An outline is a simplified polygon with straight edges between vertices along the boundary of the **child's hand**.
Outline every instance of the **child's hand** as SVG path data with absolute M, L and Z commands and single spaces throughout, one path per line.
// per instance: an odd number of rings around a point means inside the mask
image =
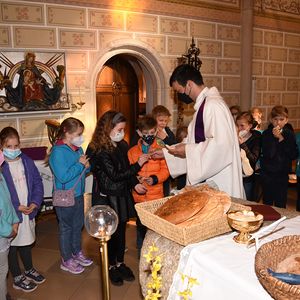
M 282 135 L 282 129 L 278 126 L 277 126 L 273 128 L 272 132 L 275 138 L 277 138 L 279 141 L 280 143 L 284 138 Z
M 147 188 L 142 184 L 140 183 L 138 184 L 134 187 L 135 191 L 139 194 L 145 194 L 147 192 Z
M 90 159 L 86 156 L 88 155 L 81 155 L 79 159 L 79 162 L 85 166 L 86 166 L 89 160 Z
M 157 135 L 157 137 L 161 139 L 162 140 L 164 140 L 167 136 L 167 134 L 162 130 L 158 130 Z
M 150 156 L 149 154 L 143 154 L 139 157 L 138 162 L 138 163 L 140 166 L 141 167 L 149 160 Z
M 18 231 L 19 223 L 16 223 L 12 225 L 12 231 L 9 237 L 15 237 L 16 236 Z
M 153 186 L 153 178 L 151 177 L 145 177 L 144 180 L 147 184 L 151 186 L 152 184 Z

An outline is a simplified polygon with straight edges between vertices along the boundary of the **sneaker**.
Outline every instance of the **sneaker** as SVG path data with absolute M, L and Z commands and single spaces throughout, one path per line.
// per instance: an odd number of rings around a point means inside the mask
M 123 263 L 121 263 L 117 268 L 121 275 L 123 280 L 128 281 L 134 281 L 135 279 L 135 277 L 131 269 L 128 267 Z
M 31 270 L 27 271 L 24 272 L 26 277 L 34 282 L 34 283 L 39 284 L 43 283 L 46 280 L 44 276 L 39 273 L 36 269 L 32 268 Z
M 110 266 L 109 269 L 109 274 L 110 280 L 113 285 L 119 286 L 123 285 L 123 279 L 121 274 L 117 267 L 118 266 Z
M 93 263 L 93 261 L 85 256 L 81 250 L 77 255 L 73 255 L 73 259 L 79 264 L 82 266 L 86 267 L 92 265 Z
M 21 275 L 19 279 L 15 281 L 14 279 L 13 288 L 16 289 L 21 290 L 28 293 L 33 291 L 37 288 L 37 284 L 27 279 L 27 277 L 23 275 Z
M 79 274 L 83 272 L 84 271 L 84 267 L 81 265 L 76 262 L 78 261 L 73 260 L 73 258 L 68 259 L 70 260 L 64 261 L 63 258 L 60 267 L 62 270 L 67 271 L 73 274 Z

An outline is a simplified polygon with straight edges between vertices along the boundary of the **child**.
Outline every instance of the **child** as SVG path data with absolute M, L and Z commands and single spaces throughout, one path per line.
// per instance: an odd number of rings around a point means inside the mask
M 108 205 L 114 209 L 118 215 L 119 219 L 119 223 L 116 231 L 108 242 L 109 270 L 109 276 L 112 284 L 119 286 L 123 285 L 123 281 L 132 281 L 136 278 L 130 268 L 125 265 L 124 260 L 126 224 L 130 217 L 135 217 L 134 207 L 131 190 L 133 187 L 140 193 L 145 192 L 145 188 L 138 180 L 136 176 L 141 167 L 148 159 L 148 154 L 141 155 L 136 163 L 130 165 L 127 156 L 128 146 L 124 139 L 126 120 L 122 113 L 114 111 L 108 111 L 102 115 L 97 124 L 91 142 L 86 152 L 90 158 L 92 172 L 96 178 L 100 193 L 97 199 L 95 197 L 94 205 Z
M 262 110 L 258 107 L 254 107 L 251 109 L 251 113 L 253 117 L 256 122 L 256 125 L 254 129 L 261 132 L 261 133 L 263 132 L 262 127 Z
M 156 137 L 161 140 L 162 140 L 164 144 L 168 145 L 172 145 L 177 143 L 176 139 L 174 134 L 168 126 L 169 121 L 171 115 L 169 111 L 166 107 L 161 105 L 156 105 L 152 110 L 152 114 L 153 118 L 157 121 L 157 133 Z M 163 183 L 164 195 L 165 196 L 169 196 L 170 192 L 170 178 L 169 178 Z
M 176 142 L 179 143 L 184 143 L 187 137 L 188 133 L 188 127 L 186 126 L 180 126 L 182 127 L 178 127 L 176 133 Z M 177 177 L 177 190 L 179 190 L 185 187 L 186 185 L 186 174 L 184 174 Z
M 16 236 L 18 230 L 18 226 L 19 220 L 14 209 L 12 205 L 9 191 L 2 173 L 0 173 L 0 300 L 6 300 L 7 287 L 6 280 L 7 275 L 8 271 L 8 255 L 10 244 L 10 239 Z M 0 165 L 2 165 L 4 161 L 4 156 L 2 151 L 0 149 Z
M 291 125 L 288 122 L 288 111 L 286 107 L 280 105 L 272 108 L 271 113 L 271 123 L 266 131 L 264 131 L 262 135 L 262 149 L 261 170 L 263 194 L 263 204 L 274 205 L 278 207 L 284 208 L 286 207 L 288 183 L 288 176 L 290 169 L 291 161 L 298 157 L 298 150 L 295 139 L 295 135 Z
M 37 288 L 37 284 L 43 283 L 45 279 L 33 266 L 31 248 L 35 240 L 35 217 L 43 200 L 44 191 L 41 177 L 32 159 L 23 154 L 20 149 L 20 139 L 17 130 L 11 127 L 6 127 L 0 133 L 1 145 L 6 162 L 2 165 L 3 175 L 5 179 L 11 196 L 11 200 L 20 221 L 17 237 L 11 242 L 8 258 L 9 264 L 9 269 L 13 277 L 13 287 L 27 292 L 31 292 Z M 24 274 L 22 274 L 19 264 L 18 257 L 18 252 L 24 267 Z
M 150 159 L 141 169 L 138 174 L 140 182 L 145 186 L 147 191 L 143 194 L 133 191 L 134 202 L 143 202 L 161 198 L 163 197 L 163 183 L 169 176 L 168 168 L 164 159 L 157 159 L 159 160 Z M 138 132 L 140 139 L 137 144 L 128 151 L 128 156 L 130 164 L 135 164 L 143 153 L 147 154 L 152 152 L 156 149 L 160 148 L 156 141 L 157 125 L 157 121 L 151 116 L 147 115 L 138 120 Z M 138 217 L 137 218 L 137 246 L 139 253 L 146 233 L 146 227 L 142 225 Z
M 254 118 L 250 112 L 243 112 L 237 116 L 236 121 L 237 126 L 238 130 L 238 138 L 241 150 L 242 163 L 244 162 L 246 157 L 249 161 L 253 172 L 246 174 L 244 169 L 243 176 L 243 183 L 246 195 L 247 200 L 257 200 L 254 197 L 255 177 L 254 173 L 257 162 L 260 156 L 261 148 L 261 136 L 260 132 L 252 129 L 256 125 Z M 245 166 L 245 164 L 241 164 Z
M 84 267 L 92 265 L 93 261 L 84 255 L 81 248 L 81 232 L 84 221 L 84 201 L 83 197 L 85 186 L 85 174 L 89 169 L 89 165 L 88 158 L 83 153 L 81 146 L 84 140 L 82 135 L 84 128 L 83 123 L 78 119 L 70 117 L 64 120 L 61 124 L 58 133 L 56 143 L 51 150 L 49 160 L 49 164 L 53 174 L 56 189 L 60 190 L 65 189 L 67 190 L 73 188 L 81 175 L 81 178 L 75 188 L 75 205 L 70 207 L 57 207 L 55 208 L 59 223 L 59 237 L 62 260 L 60 268 L 73 274 L 78 274 L 84 272 Z

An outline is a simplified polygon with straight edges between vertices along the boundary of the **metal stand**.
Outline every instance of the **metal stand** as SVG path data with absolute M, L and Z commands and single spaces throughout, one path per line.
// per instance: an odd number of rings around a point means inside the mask
M 110 300 L 110 287 L 108 271 L 108 259 L 107 242 L 110 238 L 110 236 L 105 236 L 107 237 L 100 238 L 100 260 L 101 270 L 102 290 L 102 294 L 103 300 Z

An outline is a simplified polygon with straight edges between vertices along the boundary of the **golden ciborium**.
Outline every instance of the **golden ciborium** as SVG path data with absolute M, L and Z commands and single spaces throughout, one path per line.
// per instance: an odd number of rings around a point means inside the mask
M 255 231 L 262 225 L 263 221 L 263 215 L 252 211 L 242 210 L 244 211 L 232 211 L 227 214 L 227 219 L 230 226 L 236 230 L 240 232 L 240 233 L 232 238 L 238 243 L 246 244 L 250 241 L 251 237 L 250 233 Z

